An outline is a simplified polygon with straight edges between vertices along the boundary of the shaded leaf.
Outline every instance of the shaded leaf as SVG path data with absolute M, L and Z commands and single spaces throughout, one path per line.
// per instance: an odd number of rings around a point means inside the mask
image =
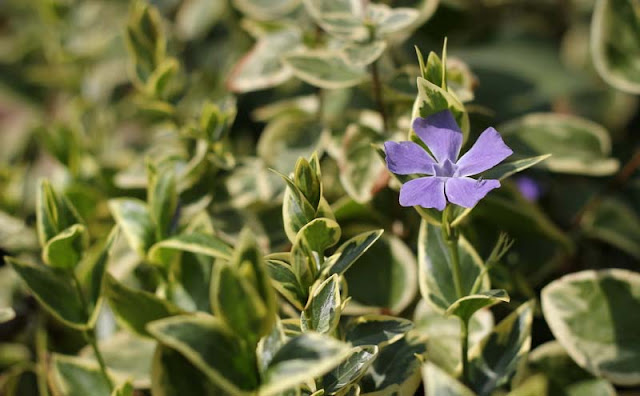
M 107 275 L 105 279 L 104 290 L 104 294 L 119 324 L 125 328 L 141 336 L 149 336 L 146 326 L 149 322 L 181 313 L 178 308 L 166 300 L 160 298 L 146 291 L 133 289 L 126 286 L 117 281 L 113 276 Z
M 594 176 L 603 176 L 615 173 L 619 167 L 618 160 L 610 157 L 611 153 L 611 144 L 609 134 L 605 128 L 591 121 L 576 116 L 551 113 L 530 114 L 502 125 L 498 128 L 506 143 L 514 152 L 516 158 L 528 157 L 549 154 L 553 155 L 539 164 L 540 167 L 556 172 L 580 174 Z
M 480 395 L 488 395 L 500 386 L 508 382 L 529 351 L 531 343 L 531 326 L 533 319 L 533 303 L 528 301 L 500 322 L 483 340 L 469 351 L 469 366 L 470 386 Z
M 9 257 L 5 258 L 11 265 L 18 275 L 25 283 L 27 287 L 34 296 L 46 310 L 56 318 L 65 324 L 76 329 L 83 330 L 88 328 L 88 315 L 77 291 L 71 282 L 69 275 L 43 265 L 37 265 L 19 261 Z
M 632 94 L 640 94 L 640 68 L 638 64 L 640 60 L 640 16 L 637 3 L 632 0 L 596 0 L 591 25 L 591 51 L 593 62 L 597 71 L 604 80 L 616 88 Z
M 453 266 L 447 244 L 440 227 L 430 224 L 423 220 L 421 224 L 418 245 L 419 279 L 422 296 L 435 307 L 444 312 L 459 299 L 454 286 L 452 270 Z M 477 277 L 481 274 L 484 264 L 473 247 L 461 236 L 457 247 L 460 267 L 462 292 L 465 296 L 470 294 Z M 485 276 L 481 290 L 489 289 L 489 280 Z
M 637 324 L 640 319 L 640 275 L 630 271 L 619 269 L 596 271 L 584 271 L 562 277 L 546 286 L 542 292 L 542 308 L 545 318 L 555 337 L 578 364 L 596 376 L 603 377 L 616 384 L 625 385 L 635 385 L 640 383 L 640 345 Z
M 400 339 L 415 326 L 410 320 L 390 316 L 376 315 L 363 315 L 350 322 L 346 329 L 345 339 L 355 346 L 375 345 L 381 348 Z
M 51 361 L 51 373 L 50 373 L 52 385 L 57 394 L 68 396 L 84 396 L 88 395 L 103 396 L 110 396 L 111 392 L 110 385 L 105 378 L 100 370 L 98 364 L 78 357 L 53 354 Z
M 146 204 L 140 200 L 124 198 L 114 199 L 109 201 L 109 207 L 116 222 L 119 226 L 133 250 L 137 252 L 141 257 L 145 257 L 148 249 L 155 241 L 155 232 L 152 219 Z
M 325 51 L 309 51 L 294 53 L 285 56 L 283 60 L 292 70 L 295 76 L 310 84 L 321 88 L 330 89 L 348 88 L 359 84 L 366 78 L 367 74 L 364 68 L 354 66 L 349 64 L 337 53 Z
M 422 371 L 422 375 L 425 385 L 425 396 L 474 396 L 475 394 L 471 390 L 434 364 L 428 361 L 423 367 Z

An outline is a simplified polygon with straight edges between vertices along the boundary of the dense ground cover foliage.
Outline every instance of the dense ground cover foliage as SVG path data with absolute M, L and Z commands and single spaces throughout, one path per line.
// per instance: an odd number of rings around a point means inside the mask
M 165 395 L 346 396 L 369 395 L 632 395 L 640 388 L 640 192 L 638 134 L 640 79 L 640 5 L 637 0 L 397 0 L 3 0 L 0 5 L 0 250 L 0 395 Z

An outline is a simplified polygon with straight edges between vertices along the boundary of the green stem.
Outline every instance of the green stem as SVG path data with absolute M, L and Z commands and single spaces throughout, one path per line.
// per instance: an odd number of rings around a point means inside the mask
M 461 270 L 459 261 L 458 242 L 458 235 L 455 229 L 450 224 L 450 217 L 452 206 L 448 205 L 443 214 L 443 221 L 442 225 L 443 235 L 446 241 L 450 256 L 452 265 L 452 272 L 455 290 L 458 299 L 464 297 L 461 278 Z
M 452 205 L 448 205 L 443 212 L 442 227 L 443 237 L 445 238 L 451 259 L 453 280 L 456 293 L 458 299 L 465 296 L 462 286 L 461 273 L 458 246 L 459 236 L 456 229 L 451 226 L 451 214 L 453 209 Z M 468 340 L 469 336 L 468 327 L 468 322 L 461 319 L 461 336 L 460 334 L 461 348 L 462 376 L 463 382 L 468 384 L 469 375 L 468 374 Z
M 465 384 L 469 384 L 469 373 L 468 350 L 468 341 L 469 337 L 468 326 L 468 322 L 464 320 L 461 320 L 461 351 L 462 373 L 462 379 Z
M 92 328 L 83 331 L 83 335 L 88 344 L 92 347 L 95 357 L 99 364 L 101 372 L 111 390 L 114 390 L 114 385 L 107 372 L 107 368 L 103 357 L 98 347 L 94 329 Z M 88 316 L 90 315 L 87 302 L 86 300 L 79 281 L 75 273 L 72 273 L 71 276 L 77 293 L 78 293 L 83 310 Z

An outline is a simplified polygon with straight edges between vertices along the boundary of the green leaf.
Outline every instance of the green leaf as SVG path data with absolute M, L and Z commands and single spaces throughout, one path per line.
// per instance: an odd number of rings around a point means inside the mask
M 341 55 L 344 59 L 346 63 L 354 67 L 359 68 L 367 66 L 376 61 L 384 52 L 387 47 L 387 41 L 379 40 L 368 43 L 350 43 L 341 49 Z
M 283 175 L 282 178 L 287 182 L 287 187 L 284 194 L 282 210 L 283 216 L 284 228 L 287 236 L 292 244 L 296 241 L 298 232 L 308 223 L 314 219 L 316 214 L 316 209 L 312 206 L 299 188 L 295 184 L 292 180 Z
M 84 224 L 76 210 L 64 194 L 60 195 L 55 192 L 48 181 L 44 179 L 40 181 L 39 187 L 36 193 L 36 220 L 38 236 L 41 246 L 45 246 L 46 242 L 64 230 L 75 224 Z
M 446 315 L 453 315 L 459 317 L 462 321 L 467 322 L 474 314 L 478 310 L 492 306 L 501 302 L 509 302 L 510 300 L 509 296 L 505 290 L 501 289 L 495 289 L 463 297 L 454 302 L 445 312 Z
M 11 320 L 15 317 L 15 311 L 10 307 L 2 307 L 4 308 L 0 308 L 0 324 L 7 322 Z
M 372 129 L 358 124 L 350 124 L 345 133 L 337 160 L 340 171 L 340 180 L 345 190 L 356 202 L 363 203 L 371 200 L 379 187 L 381 178 L 384 179 L 387 173 L 384 162 L 380 161 L 375 148 L 372 143 L 381 141 L 381 135 Z
M 159 169 L 149 166 L 150 179 L 148 193 L 148 206 L 150 216 L 155 226 L 155 230 L 156 240 L 161 240 L 167 237 L 175 214 L 178 202 L 178 197 L 175 174 L 171 171 L 163 168 Z
M 370 231 L 362 233 L 350 239 L 342 244 L 337 250 L 335 255 L 338 255 L 337 259 L 325 262 L 326 266 L 321 269 L 329 275 L 335 274 L 342 275 L 378 240 L 385 230 L 379 229 L 381 230 Z
M 110 385 L 104 377 L 100 369 L 98 364 L 78 357 L 53 354 L 51 361 L 50 371 L 51 385 L 57 394 L 68 396 L 84 396 L 88 395 L 103 396 L 111 396 Z
M 517 173 L 525 170 L 549 158 L 552 154 L 547 154 L 523 159 L 507 163 L 501 164 L 483 173 L 482 176 L 485 179 L 492 179 L 503 180 Z
M 476 394 L 464 385 L 434 364 L 428 361 L 422 368 L 422 375 L 425 386 L 425 396 L 439 396 L 443 395 L 450 396 L 473 396 Z
M 97 321 L 101 306 L 103 281 L 109 259 L 111 255 L 111 249 L 119 233 L 118 227 L 114 225 L 106 240 L 97 252 L 95 257 L 90 257 L 87 261 L 88 265 L 79 268 L 79 272 L 85 270 L 84 280 L 85 279 L 86 296 L 90 312 L 89 324 L 92 325 Z
M 228 327 L 241 337 L 255 342 L 270 331 L 273 320 L 273 312 L 268 311 L 266 305 L 249 280 L 245 278 L 232 267 L 225 265 L 216 265 L 213 272 L 211 290 L 211 304 L 214 314 L 225 322 Z
M 257 152 L 267 165 L 280 172 L 288 173 L 297 163 L 300 157 L 307 158 L 317 151 L 321 152 L 324 148 L 325 137 L 328 132 L 327 128 L 314 117 L 295 115 L 277 117 L 268 123 L 261 135 L 257 148 Z
M 283 56 L 301 44 L 302 36 L 298 29 L 289 28 L 262 36 L 249 53 L 244 56 L 236 65 L 232 71 L 227 84 L 230 90 L 237 93 L 244 93 L 259 90 L 276 86 L 288 80 L 292 75 L 292 70 L 284 65 L 282 60 Z
M 277 19 L 284 16 L 294 10 L 299 4 L 301 0 L 233 0 L 232 2 L 234 6 L 251 18 L 258 20 L 270 20 Z
M 346 309 L 346 314 L 361 313 L 374 313 L 390 312 L 395 315 L 405 309 L 413 300 L 417 292 L 416 271 L 417 266 L 415 257 L 411 251 L 401 240 L 394 236 L 384 235 L 367 250 L 357 262 L 344 275 L 349 287 L 349 292 L 352 299 Z
M 313 290 L 308 303 L 301 315 L 301 327 L 302 331 L 316 331 L 322 334 L 331 334 L 337 327 L 340 319 L 341 309 L 340 282 L 338 275 L 332 275 Z
M 272 328 L 270 333 L 261 339 L 258 343 L 256 350 L 259 370 L 262 376 L 264 374 L 275 355 L 285 343 L 286 339 L 282 323 L 279 319 L 276 319 L 276 323 Z
M 270 278 L 272 279 L 272 284 L 277 291 L 299 310 L 302 311 L 307 301 L 307 292 L 303 291 L 294 272 L 289 264 L 279 260 L 273 260 L 269 259 L 266 263 Z
M 260 390 L 260 395 L 270 396 L 319 377 L 325 374 L 336 367 L 351 355 L 351 349 L 349 345 L 326 336 L 311 332 L 308 332 L 291 339 L 278 350 L 264 374 L 264 383 Z
M 412 115 L 412 119 L 419 117 L 425 117 L 447 109 L 451 111 L 466 140 L 469 132 L 469 118 L 464 106 L 457 97 L 453 94 L 443 89 L 439 86 L 419 76 L 417 80 L 418 90 L 418 95 L 414 104 Z
M 454 287 L 451 258 L 446 241 L 443 236 L 440 227 L 430 224 L 423 220 L 421 224 L 418 242 L 419 280 L 421 295 L 435 307 L 444 312 L 459 299 Z M 464 237 L 460 237 L 458 245 L 458 253 L 461 276 L 462 293 L 466 296 L 470 293 L 477 277 L 480 275 L 484 266 L 482 260 L 477 253 Z M 489 289 L 489 281 L 486 276 L 481 290 Z
M 374 345 L 367 345 L 353 347 L 350 354 L 340 365 L 322 377 L 322 387 L 326 395 L 331 395 L 342 390 L 349 385 L 355 383 L 364 375 L 366 371 L 371 365 L 375 359 L 378 353 L 378 347 Z
M 367 10 L 369 19 L 375 26 L 375 31 L 377 37 L 384 37 L 407 30 L 416 22 L 419 16 L 419 12 L 412 8 L 399 7 L 397 8 L 391 8 L 385 4 L 369 4 Z
M 123 285 L 110 275 L 106 275 L 104 289 L 104 294 L 107 299 L 116 319 L 121 326 L 141 336 L 149 336 L 146 327 L 147 323 L 170 316 L 179 314 L 181 310 L 166 300 L 160 298 L 146 291 L 133 289 Z
M 429 353 L 429 360 L 440 368 L 454 376 L 459 374 L 461 351 L 461 344 L 460 340 L 461 328 L 460 320 L 455 317 L 446 316 L 422 299 L 416 307 L 414 314 L 415 331 L 427 337 L 426 346 Z M 469 325 L 469 347 L 471 348 L 489 334 L 494 324 L 493 317 L 490 310 L 481 310 L 471 317 Z
M 206 0 L 189 0 L 182 3 L 176 15 L 176 27 L 177 35 L 183 40 L 191 40 L 203 37 L 215 24 L 224 14 L 227 8 L 225 2 L 213 2 Z
M 533 302 L 527 302 L 500 322 L 481 342 L 473 347 L 469 353 L 469 367 L 470 385 L 480 396 L 491 394 L 495 389 L 509 381 L 516 370 L 526 357 L 531 345 L 531 326 L 533 318 Z
M 259 297 L 264 305 L 266 310 L 264 318 L 263 327 L 259 335 L 260 337 L 267 334 L 270 330 L 274 322 L 277 310 L 275 294 L 268 274 L 263 254 L 258 246 L 254 236 L 247 228 L 241 232 L 233 255 L 231 261 L 231 266 L 235 267 L 236 274 L 241 275 L 248 283 L 254 291 L 252 292 Z M 215 286 L 212 286 L 212 293 L 214 293 Z
M 368 40 L 371 35 L 364 23 L 362 8 L 349 1 L 303 0 L 307 12 L 319 26 L 330 34 L 338 38 L 347 42 L 364 42 Z
M 213 382 L 227 392 L 234 395 L 244 395 L 257 389 L 260 382 L 256 368 L 255 351 L 247 350 L 246 344 L 228 329 L 221 320 L 212 316 L 203 314 L 177 316 L 149 323 L 148 330 L 160 343 L 177 351 L 202 372 Z
M 409 320 L 390 316 L 378 315 L 364 315 L 356 318 L 349 323 L 346 330 L 345 339 L 353 345 L 358 346 L 375 345 L 382 348 L 399 340 L 414 327 L 413 323 Z
M 596 376 L 606 378 L 615 384 L 631 386 L 640 384 L 640 335 L 637 330 L 637 324 L 640 319 L 640 274 L 622 269 L 612 269 L 596 271 L 585 271 L 568 275 L 549 284 L 542 291 L 542 309 L 546 320 L 556 338 L 579 365 Z
M 134 389 L 131 383 L 130 382 L 126 382 L 116 387 L 111 394 L 111 396 L 134 396 Z
M 425 339 L 422 337 L 404 337 L 398 341 L 381 349 L 376 359 L 370 367 L 365 375 L 359 383 L 363 395 L 372 392 L 379 392 L 382 394 L 413 395 L 420 384 L 421 380 L 420 376 L 421 358 L 424 358 L 426 351 Z
M 593 176 L 603 176 L 615 173 L 619 167 L 618 160 L 610 157 L 611 153 L 611 143 L 609 135 L 605 128 L 591 121 L 576 116 L 551 113 L 530 114 L 502 125 L 498 129 L 503 137 L 506 144 L 516 153 L 514 157 L 528 157 L 549 154 L 553 155 L 539 165 L 543 168 L 555 172 L 588 175 Z
M 116 222 L 122 231 L 132 249 L 144 258 L 148 249 L 155 241 L 155 231 L 150 213 L 145 203 L 139 200 L 127 198 L 122 198 L 118 199 L 113 199 L 108 202 L 110 210 Z
M 601 77 L 613 87 L 632 94 L 640 94 L 640 68 L 638 64 L 640 60 L 640 16 L 638 10 L 638 4 L 632 0 L 596 0 L 591 25 L 591 52 L 594 65 Z
M 292 269 L 304 291 L 311 285 L 316 277 L 324 258 L 324 254 L 325 250 L 334 245 L 339 241 L 341 233 L 340 227 L 334 220 L 326 218 L 319 218 L 311 221 L 300 229 L 297 235 L 291 252 L 292 262 Z
M 640 259 L 640 218 L 631 206 L 625 202 L 614 198 L 605 198 L 600 203 L 592 212 L 585 213 L 582 219 L 582 230 L 589 237 L 604 241 L 624 251 L 637 259 Z
M 84 330 L 88 328 L 88 313 L 83 305 L 76 289 L 71 282 L 69 275 L 43 265 L 36 265 L 16 260 L 10 257 L 6 257 L 7 262 L 10 263 L 17 274 L 22 279 L 29 290 L 43 307 L 52 315 L 66 325 L 79 330 Z
M 536 375 L 531 377 L 530 377 L 517 387 L 514 385 L 512 391 L 507 394 L 507 396 L 530 396 L 547 395 L 551 394 L 549 389 L 548 379 L 542 375 Z M 586 393 L 584 394 L 593 395 L 590 393 Z
M 44 262 L 52 267 L 63 269 L 67 271 L 71 271 L 77 266 L 81 259 L 85 249 L 87 248 L 88 238 L 85 227 L 79 224 L 76 224 L 64 230 L 52 238 L 48 240 L 42 252 L 42 258 Z
M 584 395 L 597 396 L 614 396 L 618 394 L 614 386 L 609 382 L 603 379 L 590 379 L 573 384 L 566 388 L 566 392 L 567 396 L 580 396 Z
M 311 165 L 304 157 L 300 157 L 296 162 L 293 181 L 295 184 L 313 207 L 317 208 L 322 196 L 322 186 L 320 178 L 321 177 L 319 169 L 313 169 Z M 313 160 L 317 161 L 317 154 L 313 153 Z
M 591 393 L 587 390 L 582 394 L 589 395 L 614 395 L 615 393 L 596 391 L 603 385 L 598 383 L 593 383 L 594 377 L 589 373 L 577 365 L 558 341 L 552 340 L 539 346 L 530 352 L 526 368 L 519 371 L 514 380 L 513 386 L 523 387 L 529 380 L 538 376 L 542 376 L 548 380 L 548 386 L 551 392 L 564 395 L 570 394 L 570 389 L 574 385 L 578 385 L 578 388 L 585 386 L 590 383 L 593 385 L 595 393 Z M 600 380 L 607 384 L 609 389 L 613 389 L 612 385 L 605 380 Z M 522 382 L 523 386 L 517 386 Z
M 153 362 L 151 374 L 152 379 L 151 390 L 152 395 L 157 396 L 179 396 L 186 395 L 219 396 L 227 394 L 217 386 L 203 373 L 178 352 L 162 345 L 158 344 L 153 358 Z
M 232 250 L 227 243 L 214 236 L 202 233 L 196 232 L 195 233 L 183 234 L 161 241 L 151 246 L 148 253 L 148 258 L 151 262 L 160 264 L 166 267 L 171 263 L 180 252 L 188 252 L 225 260 L 229 260 L 232 254 Z
M 327 89 L 336 89 L 352 87 L 361 83 L 367 76 L 366 70 L 362 67 L 358 67 L 348 64 L 337 52 L 333 52 L 317 50 L 307 50 L 307 51 L 288 54 L 283 58 L 283 62 L 292 69 L 294 75 L 304 81 L 316 87 Z
M 179 62 L 174 58 L 166 58 L 160 63 L 149 77 L 144 87 L 144 90 L 149 97 L 161 100 L 165 99 L 168 96 L 166 88 L 171 87 L 171 83 L 174 77 L 178 72 L 180 68 Z
M 98 347 L 111 374 L 118 379 L 122 378 L 132 382 L 137 388 L 148 388 L 151 383 L 150 376 L 153 356 L 156 345 L 155 341 L 145 338 L 141 338 L 124 331 L 120 331 L 107 338 L 98 341 Z M 94 352 L 91 346 L 87 346 L 81 350 L 80 355 L 87 358 L 92 359 L 97 363 Z

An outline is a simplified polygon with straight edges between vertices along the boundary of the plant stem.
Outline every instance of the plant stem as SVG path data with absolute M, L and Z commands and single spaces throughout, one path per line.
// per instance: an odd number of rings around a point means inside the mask
M 106 364 L 97 344 L 94 330 L 92 329 L 84 332 L 85 338 L 94 351 L 94 354 L 98 362 L 103 376 L 107 382 L 111 391 L 114 389 L 114 385 L 111 379 L 107 373 L 107 369 Z
M 442 225 L 443 237 L 445 238 L 448 248 L 452 266 L 451 268 L 456 295 L 458 299 L 465 296 L 462 286 L 460 265 L 458 247 L 459 236 L 456 229 L 451 226 L 450 217 L 453 209 L 452 205 L 448 205 L 443 212 Z M 461 319 L 461 331 L 460 335 L 461 347 L 462 377 L 464 383 L 468 385 L 468 339 L 469 335 L 468 328 L 468 322 Z
M 443 235 L 446 241 L 449 253 L 451 259 L 453 280 L 457 298 L 462 298 L 464 295 L 461 278 L 461 270 L 459 261 L 458 242 L 458 235 L 455 229 L 450 224 L 450 214 L 453 206 L 448 205 L 443 213 L 443 223 L 442 225 Z
M 389 131 L 387 116 L 382 94 L 382 88 L 379 76 L 377 61 L 371 64 L 371 71 L 373 91 L 374 97 L 381 117 L 383 122 L 383 127 L 385 132 Z
M 111 390 L 114 390 L 114 385 L 111 379 L 107 373 L 107 368 L 103 357 L 99 349 L 96 340 L 94 328 L 91 328 L 83 331 L 83 335 L 88 344 L 92 347 L 95 357 L 99 364 L 101 372 Z M 90 315 L 87 302 L 76 274 L 72 271 L 71 276 L 77 293 L 78 293 L 83 310 L 88 316 Z
M 465 384 L 469 384 L 469 373 L 468 350 L 468 341 L 469 335 L 468 326 L 468 322 L 464 320 L 461 320 L 461 351 L 462 373 L 462 379 Z

